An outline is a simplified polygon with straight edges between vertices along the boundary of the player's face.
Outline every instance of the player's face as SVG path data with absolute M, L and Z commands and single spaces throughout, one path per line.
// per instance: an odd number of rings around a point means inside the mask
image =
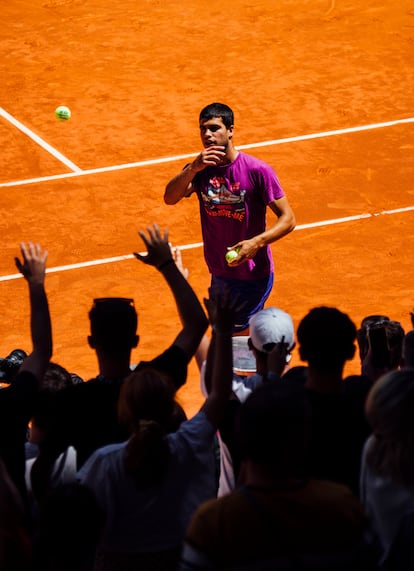
M 203 146 L 206 148 L 212 145 L 221 145 L 227 147 L 229 141 L 232 137 L 233 131 L 233 126 L 227 128 L 224 124 L 221 118 L 214 118 L 206 120 L 200 120 L 200 135 Z

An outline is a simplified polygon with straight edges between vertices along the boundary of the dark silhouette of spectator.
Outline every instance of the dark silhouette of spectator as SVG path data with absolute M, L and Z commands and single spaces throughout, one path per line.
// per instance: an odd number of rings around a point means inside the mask
M 237 303 L 237 299 L 230 299 L 230 294 L 215 292 L 214 297 L 205 301 L 213 328 L 214 350 L 209 352 L 209 362 L 211 373 L 211 391 L 199 413 L 189 420 L 183 422 L 175 432 L 170 432 L 171 417 L 174 413 L 175 388 L 170 378 L 151 367 L 140 368 L 129 376 L 122 387 L 119 400 L 120 418 L 128 423 L 132 436 L 125 442 L 107 446 L 96 451 L 85 463 L 78 474 L 81 483 L 93 490 L 101 507 L 106 515 L 106 524 L 97 555 L 95 570 L 161 569 L 165 571 L 176 569 L 185 530 L 194 510 L 205 500 L 215 496 L 215 462 L 212 445 L 217 427 L 230 394 L 232 375 L 232 348 L 231 341 Z
M 76 482 L 58 485 L 43 498 L 39 508 L 39 514 L 34 541 L 34 561 L 32 571 L 92 571 L 97 543 L 104 524 L 104 516 L 92 491 Z
M 117 401 L 123 381 L 131 373 L 130 362 L 132 348 L 136 346 L 139 339 L 136 333 L 137 316 L 132 299 L 109 298 L 95 300 L 90 313 L 91 333 L 88 339 L 90 345 L 96 352 L 100 373 L 98 377 L 85 383 L 70 387 L 59 393 L 55 410 L 55 422 L 42 444 L 39 455 L 32 469 L 32 486 L 35 494 L 39 499 L 47 489 L 52 468 L 57 457 L 72 444 L 76 450 L 79 469 L 93 451 L 107 444 L 125 440 L 129 434 L 120 424 L 117 417 Z M 177 267 L 171 255 L 167 230 L 162 236 L 156 224 L 146 232 L 138 231 L 148 250 L 147 255 L 135 253 L 136 258 L 146 264 L 156 267 L 166 280 L 173 293 L 181 318 L 184 324 L 170 347 L 152 361 L 139 363 L 138 368 L 148 365 L 171 377 L 176 390 L 185 383 L 188 363 L 194 354 L 209 323 L 201 305 L 192 289 Z
M 363 541 L 366 522 L 361 505 L 348 488 L 337 483 L 305 478 L 305 462 L 312 423 L 310 406 L 302 384 L 279 381 L 264 384 L 256 388 L 241 407 L 239 437 L 243 457 L 245 484 L 227 495 L 207 502 L 196 511 L 188 528 L 180 567 L 181 571 L 222 569 L 265 570 L 334 569 L 369 570 L 370 553 Z
M 236 482 L 243 477 L 240 473 L 241 465 L 240 447 L 236 431 L 240 406 L 256 388 L 264 383 L 279 380 L 289 361 L 295 344 L 293 320 L 287 312 L 275 307 L 270 307 L 259 311 L 250 318 L 248 345 L 253 354 L 256 365 L 256 373 L 247 377 L 234 375 L 232 386 L 232 397 L 229 401 L 225 414 L 219 428 L 220 460 L 220 473 L 218 495 L 221 496 L 227 494 L 235 488 Z
M 26 442 L 26 485 L 31 498 L 31 480 L 30 475 L 32 466 L 39 452 L 39 445 L 41 445 L 50 427 L 51 420 L 53 422 L 57 393 L 62 390 L 79 383 L 80 377 L 74 378 L 72 374 L 62 366 L 56 363 L 51 362 L 48 366 L 45 374 L 39 385 L 39 390 L 35 398 L 33 406 L 33 414 L 30 425 L 29 436 L 28 442 Z M 76 473 L 77 469 L 76 456 L 76 450 L 72 447 L 68 447 L 56 460 L 51 479 L 51 486 L 76 481 Z
M 361 365 L 361 367 L 369 348 L 369 344 L 368 331 L 371 324 L 380 323 L 391 320 L 388 316 L 380 314 L 373 314 L 367 316 L 363 318 L 361 322 L 360 327 L 357 331 L 357 338 L 359 354 Z
M 30 304 L 30 325 L 33 348 L 31 353 L 24 359 L 17 374 L 9 386 L 0 390 L 0 456 L 11 479 L 20 493 L 28 515 L 29 507 L 25 482 L 25 444 L 27 436 L 27 427 L 32 414 L 34 400 L 37 393 L 40 381 L 43 377 L 52 354 L 52 339 L 50 317 L 48 303 L 44 285 L 47 254 L 38 244 L 20 244 L 22 260 L 15 259 L 16 265 L 28 284 Z
M 366 404 L 366 413 L 373 433 L 366 442 L 363 453 L 360 487 L 360 497 L 371 523 L 379 549 L 381 568 L 392 571 L 414 569 L 413 539 L 414 535 L 414 406 L 414 370 L 408 368 L 389 372 L 380 378 L 371 389 Z
M 402 367 L 407 368 L 414 368 L 414 329 L 405 334 L 404 341 L 403 339 L 402 358 L 401 363 Z
M 397 369 L 401 365 L 402 353 L 402 348 L 405 332 L 401 324 L 397 321 L 392 320 L 388 317 L 383 315 L 369 315 L 362 320 L 360 329 L 357 332 L 357 336 L 361 366 L 361 374 L 373 383 L 381 376 L 390 370 Z M 383 329 L 385 336 L 385 340 L 381 343 L 378 342 L 374 344 L 376 337 L 372 337 L 372 331 L 376 332 Z
M 22 498 L 14 483 L 11 479 L 1 458 L 0 459 L 0 569 L 7 571 L 32 571 L 32 544 L 31 537 L 27 528 L 27 519 Z
M 298 365 L 288 369 L 282 376 L 282 380 L 297 382 L 301 384 L 305 384 L 307 379 L 308 367 L 300 365 Z
M 308 371 L 305 386 L 312 409 L 312 435 L 308 463 L 309 475 L 315 478 L 331 480 L 349 485 L 354 493 L 358 494 L 360 459 L 363 444 L 370 432 L 364 413 L 364 404 L 370 385 L 366 386 L 364 391 L 358 390 L 344 382 L 343 373 L 346 361 L 353 358 L 356 348 L 356 326 L 348 316 L 336 308 L 326 307 L 315 307 L 301 321 L 297 329 L 297 338 L 300 358 L 308 364 Z

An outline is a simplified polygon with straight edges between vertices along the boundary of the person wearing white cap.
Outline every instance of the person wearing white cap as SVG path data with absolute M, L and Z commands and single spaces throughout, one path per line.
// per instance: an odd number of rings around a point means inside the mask
M 225 433 L 230 439 L 234 437 L 234 414 L 239 405 L 244 402 L 254 389 L 265 381 L 275 380 L 280 378 L 291 358 L 291 352 L 295 346 L 293 321 L 290 315 L 282 309 L 274 307 L 270 307 L 258 311 L 249 319 L 249 337 L 233 337 L 233 367 L 234 373 L 232 387 L 232 392 L 235 398 L 231 399 L 224 421 L 218 434 L 220 446 L 220 473 L 218 487 L 218 496 L 225 495 L 235 488 L 235 478 L 232 457 L 227 446 L 220 437 L 221 432 Z M 201 391 L 205 397 L 209 392 L 205 377 L 205 365 L 210 339 L 205 334 L 194 357 L 200 370 L 200 379 Z M 187 280 L 189 276 L 188 269 L 184 266 L 180 248 L 171 246 L 172 254 L 176 264 Z M 244 363 L 249 360 L 249 367 L 250 375 L 237 374 L 241 369 L 239 361 Z M 244 341 L 241 345 L 242 359 L 238 358 L 239 341 Z M 247 348 L 251 353 L 253 358 L 247 355 Z
M 236 475 L 239 470 L 239 460 L 237 452 L 237 443 L 234 447 L 234 414 L 239 405 L 245 401 L 252 391 L 264 382 L 271 382 L 280 378 L 291 358 L 291 352 L 295 346 L 293 321 L 290 315 L 281 309 L 274 307 L 262 309 L 249 319 L 249 332 L 248 345 L 254 357 L 256 365 L 256 374 L 247 377 L 235 375 L 233 381 L 233 392 L 237 399 L 229 408 L 229 415 L 222 424 L 219 434 L 220 450 L 220 472 L 218 496 L 224 495 L 232 491 L 236 484 Z

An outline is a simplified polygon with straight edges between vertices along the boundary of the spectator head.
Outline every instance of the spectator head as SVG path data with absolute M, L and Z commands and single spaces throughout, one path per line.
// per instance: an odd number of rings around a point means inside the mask
M 259 311 L 250 318 L 249 323 L 249 331 L 250 339 L 249 344 L 250 348 L 260 353 L 270 353 L 274 348 L 277 343 L 284 342 L 288 347 L 289 351 L 289 355 L 295 344 L 294 339 L 294 327 L 292 319 L 290 315 L 281 309 L 274 307 L 270 307 Z
M 75 384 L 71 375 L 65 368 L 58 364 L 50 362 L 47 367 L 46 373 L 40 383 L 40 387 L 34 400 L 33 407 L 33 413 L 31 421 L 30 437 L 30 441 L 34 443 L 39 443 L 43 440 L 45 432 L 48 428 L 51 422 L 55 412 L 57 395 L 61 391 Z
M 317 370 L 324 371 L 336 370 L 342 368 L 347 360 L 351 360 L 355 353 L 356 327 L 348 315 L 335 308 L 322 306 L 314 308 L 301 320 L 297 330 L 297 337 L 299 345 L 299 351 L 301 359 Z
M 50 362 L 48 365 L 46 372 L 43 378 L 40 383 L 40 391 L 56 392 L 74 384 L 72 380 L 71 374 L 62 366 L 56 363 Z
M 241 407 L 240 416 L 240 444 L 243 457 L 258 465 L 266 466 L 275 477 L 291 477 L 300 476 L 305 460 L 308 441 L 310 433 L 311 411 L 303 386 L 298 383 L 277 381 L 264 384 L 255 389 Z
M 369 327 L 374 324 L 376 325 L 385 321 L 389 321 L 389 317 L 384 315 L 376 314 L 366 316 L 362 319 L 360 328 L 357 331 L 357 338 L 360 360 L 363 361 L 369 349 L 368 332 Z
M 372 429 L 373 437 L 367 452 L 367 462 L 376 474 L 394 481 L 404 486 L 410 487 L 414 486 L 414 369 L 406 369 L 394 370 L 382 376 L 373 386 L 368 395 L 365 408 L 367 419 Z
M 396 368 L 400 366 L 402 358 L 403 343 L 405 332 L 401 324 L 397 321 L 391 320 L 389 317 L 381 315 L 371 315 L 366 317 L 362 320 L 360 329 L 357 332 L 357 336 L 359 351 L 361 362 L 363 362 L 367 354 L 369 347 L 369 331 L 371 327 L 376 327 L 381 326 L 385 329 L 390 356 L 389 363 L 389 368 Z
M 100 298 L 94 300 L 93 306 L 89 313 L 91 334 L 88 338 L 89 345 L 95 349 L 114 356 L 128 352 L 133 348 L 137 346 L 139 338 L 136 333 L 138 320 L 133 300 L 128 298 Z
M 402 357 L 403 344 L 404 340 L 405 332 L 399 321 L 390 320 L 385 322 L 385 327 L 388 345 L 390 352 L 390 368 L 397 368 L 401 365 Z
M 405 336 L 403 341 L 402 358 L 402 366 L 412 368 L 414 368 L 414 330 L 410 330 Z

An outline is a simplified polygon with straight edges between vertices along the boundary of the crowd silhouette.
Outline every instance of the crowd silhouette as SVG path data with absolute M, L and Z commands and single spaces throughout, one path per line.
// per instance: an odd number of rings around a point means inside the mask
M 322 569 L 396 571 L 414 568 L 414 315 L 410 313 L 413 330 L 405 332 L 400 323 L 385 315 L 367 315 L 358 328 L 349 315 L 334 307 L 314 306 L 300 321 L 295 332 L 290 314 L 278 308 L 264 308 L 250 319 L 248 342 L 255 366 L 254 373 L 243 374 L 234 367 L 233 356 L 236 317 L 241 301 L 224 289 L 211 287 L 204 301 L 197 298 L 179 252 L 170 246 L 168 233 L 155 225 L 138 232 L 148 252 L 134 255 L 139 263 L 151 265 L 168 284 L 182 324 L 172 344 L 151 360 L 131 365 L 131 352 L 139 343 L 137 312 L 132 298 L 91 299 L 89 345 L 95 351 L 98 365 L 97 377 L 85 381 L 53 361 L 52 329 L 45 283 L 47 252 L 39 244 L 21 244 L 15 263 L 28 285 L 32 351 L 22 356 L 12 373 L 9 369 L 0 395 L 0 569 L 6 571 L 194 571 L 222 569 L 246 571 Z M 176 399 L 176 391 L 186 383 L 188 363 L 196 358 L 205 400 L 198 413 L 189 419 Z M 344 377 L 345 364 L 359 351 L 361 374 Z M 290 367 L 291 352 L 297 350 L 303 365 Z

